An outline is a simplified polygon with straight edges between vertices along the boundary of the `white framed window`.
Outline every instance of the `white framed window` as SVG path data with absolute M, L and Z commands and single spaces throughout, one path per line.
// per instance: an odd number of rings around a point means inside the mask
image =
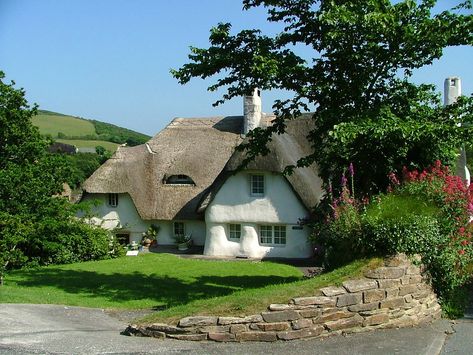
M 229 224 L 229 238 L 235 240 L 240 240 L 241 236 L 241 224 Z
M 177 237 L 183 237 L 185 234 L 185 227 L 183 222 L 174 222 L 174 227 L 173 225 L 174 232 L 174 236 Z
M 273 230 L 274 232 L 273 236 L 274 238 L 274 244 L 285 245 L 286 243 L 286 226 L 274 226 Z
M 286 245 L 286 225 L 259 225 L 259 230 L 260 244 L 271 245 Z
M 108 202 L 109 206 L 113 207 L 117 207 L 118 205 L 118 194 L 116 193 L 109 193 L 108 196 Z
M 258 174 L 253 174 L 251 175 L 250 176 L 250 194 L 253 196 L 263 196 L 265 191 L 265 182 L 264 175 Z

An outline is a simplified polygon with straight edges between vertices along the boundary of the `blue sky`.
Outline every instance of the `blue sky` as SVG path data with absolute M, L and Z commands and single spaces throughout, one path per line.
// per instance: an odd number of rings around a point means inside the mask
M 73 115 L 105 121 L 152 135 L 159 131 L 174 117 L 201 117 L 205 116 L 242 114 L 242 101 L 236 99 L 216 108 L 211 105 L 222 93 L 210 93 L 205 90 L 210 82 L 197 79 L 182 87 L 169 75 L 169 70 L 186 63 L 190 45 L 200 47 L 207 47 L 209 28 L 220 22 L 231 22 L 235 31 L 247 28 L 260 28 L 267 33 L 274 33 L 276 28 L 265 21 L 265 13 L 261 8 L 243 12 L 240 0 L 137 0 L 133 1 L 113 0 L 0 0 L 0 70 L 4 71 L 8 79 L 14 79 L 19 87 L 25 88 L 28 100 L 39 104 L 40 108 Z M 442 90 L 444 78 L 454 75 L 462 77 L 463 93 L 469 95 L 473 90 L 473 74 L 471 68 L 473 60 L 473 47 L 448 48 L 443 58 L 432 66 L 419 70 L 414 77 L 414 81 L 432 83 Z M 263 92 L 263 110 L 270 113 L 272 102 L 282 93 L 274 92 Z M 458 2 L 453 0 L 439 0 L 440 5 L 447 7 Z

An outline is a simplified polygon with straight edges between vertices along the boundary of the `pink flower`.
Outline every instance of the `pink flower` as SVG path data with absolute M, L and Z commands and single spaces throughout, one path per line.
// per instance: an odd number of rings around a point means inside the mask
M 354 168 L 353 163 L 350 163 L 349 166 L 348 170 L 351 177 L 354 177 Z
M 400 185 L 400 183 L 395 173 L 393 172 L 392 172 L 388 174 L 388 177 L 392 185 Z

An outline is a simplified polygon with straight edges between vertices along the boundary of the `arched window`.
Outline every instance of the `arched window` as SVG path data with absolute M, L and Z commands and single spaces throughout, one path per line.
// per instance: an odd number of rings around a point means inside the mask
M 188 176 L 186 175 L 181 174 L 177 175 L 172 175 L 166 178 L 165 180 L 165 184 L 176 185 L 195 185 L 194 181 Z

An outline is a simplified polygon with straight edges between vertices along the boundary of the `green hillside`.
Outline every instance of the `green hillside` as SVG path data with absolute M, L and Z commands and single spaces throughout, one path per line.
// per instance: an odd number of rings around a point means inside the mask
M 45 110 L 39 110 L 37 116 L 33 117 L 33 124 L 37 126 L 42 134 L 52 136 L 55 140 L 77 146 L 79 148 L 94 148 L 100 145 L 113 152 L 119 144 L 125 143 L 129 146 L 133 146 L 145 143 L 151 138 L 150 136 L 111 124 L 95 120 L 90 120 Z
M 102 146 L 107 150 L 113 152 L 116 150 L 119 145 L 119 144 L 111 142 L 99 140 L 90 140 L 68 139 L 56 139 L 56 141 L 76 146 L 78 148 L 91 148 L 96 149 L 94 148 L 98 146 Z
M 48 134 L 55 138 L 62 135 L 67 136 L 77 136 L 96 135 L 94 124 L 90 121 L 70 116 L 54 113 L 47 111 L 39 111 L 39 114 L 33 118 L 33 124 L 37 126 L 42 134 Z

